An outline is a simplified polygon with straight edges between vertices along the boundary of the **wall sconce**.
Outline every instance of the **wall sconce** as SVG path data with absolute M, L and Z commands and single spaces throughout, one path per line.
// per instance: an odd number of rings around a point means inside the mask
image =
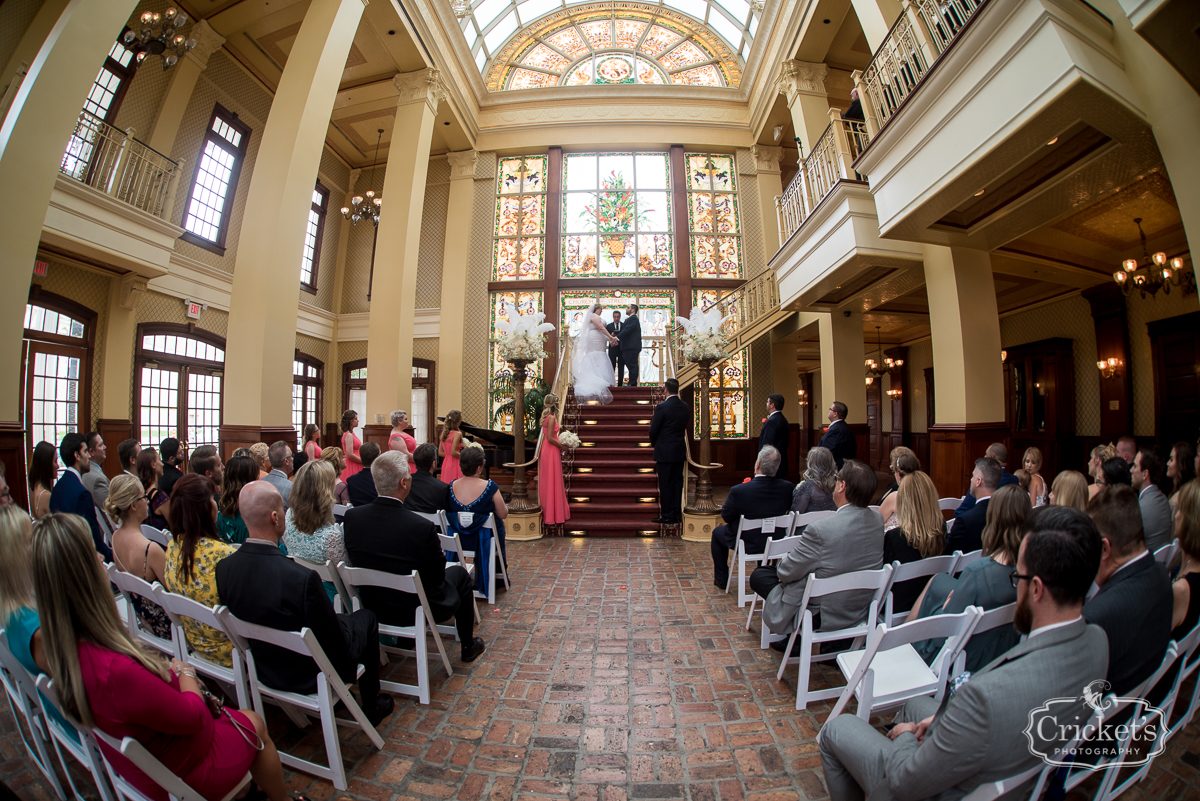
M 806 392 L 804 389 L 798 389 L 798 405 L 802 407 L 808 405 L 808 400 Z
M 894 400 L 902 395 L 902 390 L 898 389 L 889 389 L 886 393 L 889 398 Z
M 1103 377 L 1107 379 L 1114 377 L 1119 367 L 1123 366 L 1123 361 L 1116 358 L 1109 358 L 1106 360 L 1101 360 L 1097 362 L 1098 367 L 1101 372 Z
M 867 376 L 865 379 L 865 386 L 869 386 L 873 384 L 874 378 L 871 376 Z
M 1002 349 L 1001 354 L 1001 359 L 1004 363 L 1007 359 L 1007 351 Z

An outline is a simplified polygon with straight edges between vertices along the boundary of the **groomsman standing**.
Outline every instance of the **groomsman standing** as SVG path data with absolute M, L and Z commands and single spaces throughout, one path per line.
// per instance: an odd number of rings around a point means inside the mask
M 654 523 L 668 524 L 682 522 L 681 506 L 683 487 L 682 471 L 687 457 L 686 435 L 691 417 L 690 408 L 678 397 L 679 385 L 677 379 L 671 378 L 664 382 L 668 397 L 656 406 L 650 425 L 649 438 L 653 447 L 659 490 L 660 517 L 653 519 Z
M 775 475 L 776 478 L 787 480 L 789 476 L 788 442 L 790 437 L 789 424 L 782 412 L 784 404 L 784 398 L 781 394 L 773 393 L 768 396 L 766 406 L 768 416 L 761 429 L 759 440 L 760 451 L 764 446 L 773 446 L 780 454 L 780 465 Z
M 619 342 L 616 344 L 610 344 L 607 352 L 616 374 L 617 385 L 619 386 L 624 383 L 625 368 L 625 364 L 621 357 L 621 351 Z M 606 325 L 606 329 L 611 336 L 617 337 L 621 329 L 620 310 L 614 310 L 612 314 L 613 318 L 612 323 Z

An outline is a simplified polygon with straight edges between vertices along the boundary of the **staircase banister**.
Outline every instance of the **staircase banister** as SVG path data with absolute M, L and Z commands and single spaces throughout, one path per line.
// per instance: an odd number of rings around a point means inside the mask
M 569 336 L 563 336 L 560 348 L 559 360 L 553 385 L 551 390 L 559 397 L 560 401 L 555 417 L 560 427 L 565 408 L 566 388 L 569 388 L 571 372 L 570 357 L 573 346 L 573 338 Z M 502 466 L 507 468 L 526 467 L 534 465 L 539 457 L 544 438 L 544 430 L 539 426 L 539 434 L 533 457 L 529 460 L 521 464 L 509 463 L 503 463 Z M 564 387 L 560 393 L 560 385 Z

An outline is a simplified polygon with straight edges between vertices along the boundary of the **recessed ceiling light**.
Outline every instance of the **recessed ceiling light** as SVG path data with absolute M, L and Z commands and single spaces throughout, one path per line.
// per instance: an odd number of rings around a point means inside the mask
M 1058 139 L 1058 137 L 1057 136 L 1046 142 L 1047 146 L 1051 146 L 1057 143 Z
M 974 197 L 978 197 L 983 195 L 985 191 L 986 190 L 982 189 L 980 190 L 974 194 Z

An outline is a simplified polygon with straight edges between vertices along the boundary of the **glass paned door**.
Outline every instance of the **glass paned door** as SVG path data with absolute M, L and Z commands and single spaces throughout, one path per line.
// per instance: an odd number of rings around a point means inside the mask
M 203 445 L 218 445 L 221 416 L 221 394 L 222 376 L 213 374 L 200 368 L 188 368 L 188 444 L 193 448 Z
M 26 382 L 26 418 L 29 428 L 30 446 L 42 441 L 51 442 L 56 448 L 67 433 L 80 432 L 83 396 L 82 369 L 87 353 L 85 349 L 39 342 L 29 342 Z
M 147 446 L 156 446 L 165 438 L 178 436 L 179 429 L 180 389 L 181 368 L 164 368 L 143 366 L 141 370 L 139 440 Z

